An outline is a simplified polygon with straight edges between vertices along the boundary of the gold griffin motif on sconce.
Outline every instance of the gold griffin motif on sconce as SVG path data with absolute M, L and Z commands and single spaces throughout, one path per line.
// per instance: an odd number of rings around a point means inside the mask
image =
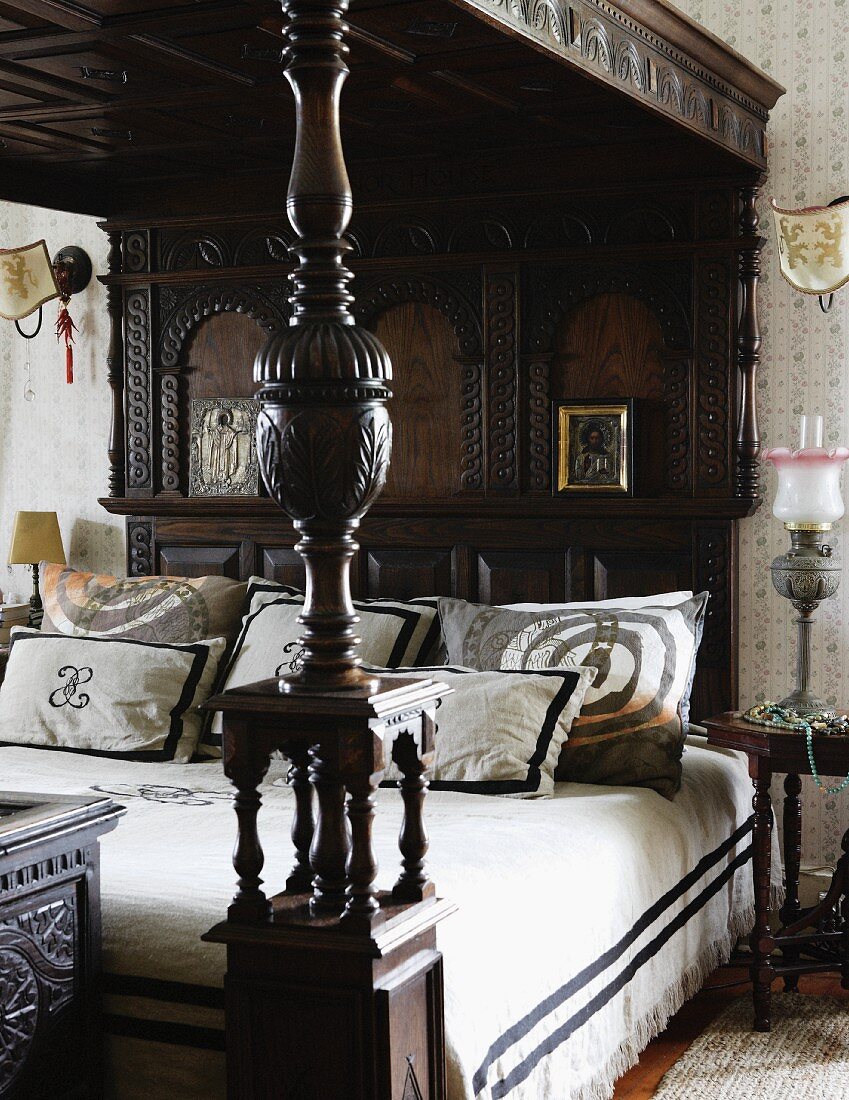
M 828 260 L 832 267 L 839 268 L 843 262 L 842 242 L 843 234 L 843 223 L 841 218 L 836 215 L 816 223 L 815 228 L 820 235 L 817 240 L 815 246 L 817 253 L 817 261 L 822 267 Z
M 8 293 L 26 301 L 29 297 L 30 289 L 36 288 L 38 284 L 24 256 L 18 254 L 0 257 L 0 266 L 8 289 Z

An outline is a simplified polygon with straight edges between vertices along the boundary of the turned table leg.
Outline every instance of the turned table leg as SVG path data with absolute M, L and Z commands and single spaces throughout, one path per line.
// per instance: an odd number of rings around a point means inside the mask
M 295 807 L 292 824 L 291 835 L 296 855 L 294 864 L 286 882 L 286 890 L 290 893 L 308 893 L 312 887 L 312 870 L 310 864 L 310 848 L 312 843 L 315 827 L 313 807 L 313 787 L 309 779 L 309 750 L 306 744 L 285 745 L 284 751 L 291 761 L 289 784 L 295 796 Z
M 228 910 L 228 919 L 238 922 L 254 923 L 267 920 L 271 913 L 271 905 L 262 888 L 260 875 L 264 862 L 264 854 L 258 837 L 257 816 L 262 801 L 258 789 L 270 765 L 270 753 L 257 748 L 244 748 L 245 738 L 239 739 L 239 744 L 229 737 L 228 725 L 225 719 L 223 743 L 224 771 L 236 788 L 234 803 L 237 820 L 237 838 L 233 856 L 233 864 L 238 876 L 237 891 Z
M 796 774 L 788 773 L 785 778 L 784 786 L 785 794 L 783 814 L 785 881 L 786 892 L 785 901 L 779 914 L 782 925 L 788 926 L 798 919 L 801 909 L 799 898 L 799 885 L 801 858 L 801 778 Z M 799 975 L 787 975 L 784 980 L 785 992 L 796 992 L 798 988 Z M 783 949 L 782 953 L 789 964 L 799 961 L 799 951 L 789 947 Z
M 310 864 L 313 875 L 310 907 L 315 910 L 340 913 L 345 904 L 346 869 L 349 847 L 349 840 L 345 816 L 345 787 L 340 776 L 336 749 L 332 745 L 325 743 L 310 748 L 309 779 L 317 793 L 318 813 L 309 853 Z
M 773 946 L 769 926 L 770 905 L 772 812 L 770 792 L 771 768 L 768 760 L 755 756 L 750 758 L 750 771 L 755 791 L 753 799 L 754 819 L 753 858 L 753 873 L 755 912 L 755 922 L 750 938 L 752 956 L 751 973 L 754 1007 L 754 1028 L 758 1031 L 770 1031 L 771 982 L 773 974 L 770 958 Z

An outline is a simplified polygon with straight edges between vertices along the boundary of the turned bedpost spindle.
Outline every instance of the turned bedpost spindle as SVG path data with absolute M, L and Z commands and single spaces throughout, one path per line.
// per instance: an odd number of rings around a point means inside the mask
M 125 493 L 125 427 L 124 404 L 124 356 L 122 318 L 122 287 L 109 284 L 106 291 L 109 322 L 109 342 L 106 359 L 107 378 L 111 391 L 111 413 L 108 449 L 109 473 L 109 496 L 122 497 Z M 110 231 L 108 235 L 109 249 L 107 260 L 107 270 L 110 275 L 119 274 L 121 269 L 121 232 Z
M 306 893 L 312 889 L 312 870 L 310 864 L 310 851 L 315 829 L 313 787 L 309 775 L 309 748 L 305 743 L 284 746 L 284 750 L 291 762 L 289 785 L 293 791 L 295 803 L 291 829 L 291 837 L 295 851 L 295 863 L 286 881 L 286 891 L 292 893 Z
M 301 539 L 296 547 L 304 559 L 307 577 L 304 609 L 302 613 L 304 657 L 300 671 L 281 680 L 281 691 L 322 691 L 373 686 L 375 678 L 362 672 L 356 650 L 356 618 L 350 595 L 349 567 L 357 545 L 353 537 L 361 519 L 385 482 L 391 447 L 391 426 L 386 408 L 392 364 L 376 336 L 354 324 L 348 285 L 352 277 L 343 260 L 350 247 L 343 236 L 351 218 L 351 192 L 344 161 L 339 126 L 339 97 L 347 74 L 344 15 L 348 0 L 284 0 L 283 7 L 289 19 L 286 75 L 295 93 L 297 139 L 286 205 L 297 238 L 291 249 L 297 261 L 293 279 L 291 326 L 270 340 L 257 356 L 254 371 L 261 408 L 256 435 L 261 467 L 267 490 L 292 519 Z
M 424 821 L 423 807 L 428 784 L 424 776 L 425 767 L 413 737 L 406 730 L 396 738 L 392 748 L 393 759 L 402 774 L 399 786 L 404 806 L 404 813 L 399 838 L 403 869 L 393 889 L 393 900 L 411 903 L 434 895 L 434 888 L 425 871 L 425 858 L 428 848 L 428 837 Z M 424 715 L 423 722 L 433 722 L 429 716 Z
M 237 891 L 228 909 L 228 919 L 238 922 L 257 923 L 268 919 L 271 913 L 271 905 L 261 886 L 263 880 L 259 877 L 265 860 L 258 833 L 257 818 L 262 799 L 258 790 L 270 764 L 270 754 L 266 752 L 255 752 L 246 747 L 248 743 L 244 723 L 232 722 L 229 729 L 225 718 L 223 743 L 224 771 L 235 787 L 234 805 L 237 818 L 237 838 L 233 856 L 233 864 L 238 876 Z
M 351 843 L 346 868 L 348 884 L 346 890 L 347 900 L 342 920 L 350 927 L 362 926 L 368 929 L 380 907 L 374 882 L 379 868 L 372 847 L 372 829 L 375 810 L 374 794 L 380 779 L 383 761 L 383 748 L 379 740 L 372 735 L 373 742 L 377 740 L 375 765 L 376 769 L 372 774 L 360 774 L 349 779 L 347 785 L 348 794 L 347 811 L 351 829 Z
M 786 895 L 779 914 L 782 925 L 786 926 L 795 922 L 801 914 L 801 905 L 799 899 L 799 885 L 801 858 L 801 780 L 799 774 L 787 773 L 784 784 L 785 797 L 783 811 L 784 855 Z M 794 992 L 798 990 L 798 975 L 787 975 L 784 981 L 785 991 Z M 791 948 L 784 947 L 783 955 L 792 963 L 798 961 L 799 953 Z
M 313 875 L 310 908 L 316 911 L 341 912 L 345 904 L 346 868 L 350 843 L 345 818 L 345 787 L 340 777 L 336 746 L 328 741 L 310 748 L 309 778 L 316 791 L 318 810 L 309 856 Z
M 741 191 L 742 210 L 740 220 L 740 232 L 743 237 L 755 239 L 754 246 L 740 249 L 738 274 L 741 290 L 741 303 L 737 342 L 737 360 L 740 377 L 740 399 L 738 425 L 735 446 L 737 462 L 736 496 L 755 500 L 759 499 L 760 487 L 759 461 L 760 440 L 757 416 L 756 387 L 762 341 L 758 313 L 758 291 L 761 269 L 761 250 L 765 239 L 758 236 L 759 218 L 757 208 L 758 186 L 746 186 Z

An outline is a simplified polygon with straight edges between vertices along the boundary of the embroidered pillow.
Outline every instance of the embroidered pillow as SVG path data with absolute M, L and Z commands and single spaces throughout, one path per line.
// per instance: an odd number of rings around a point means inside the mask
M 41 585 L 44 607 L 43 632 L 80 636 L 99 636 L 159 642 L 186 643 L 223 636 L 232 642 L 239 628 L 247 585 L 219 575 L 196 578 L 161 577 L 117 578 L 72 570 L 59 565 L 42 562 L 40 568 Z
M 708 593 L 702 593 L 674 607 L 610 608 L 589 607 L 559 612 L 533 613 L 503 610 L 443 598 L 438 603 L 450 661 L 470 667 L 537 670 L 556 667 L 591 666 L 599 672 L 588 692 L 557 767 L 557 778 L 592 783 L 647 786 L 670 798 L 679 787 L 684 734 L 680 707 L 692 675 L 700 621 L 703 617 Z
M 434 751 L 427 770 L 432 789 L 506 795 L 523 798 L 551 796 L 554 786 L 554 772 L 561 750 L 596 672 L 594 668 L 547 670 L 540 672 L 514 671 L 479 672 L 462 667 L 436 666 L 426 670 L 431 679 L 446 683 L 454 691 L 437 702 Z M 382 678 L 409 677 L 425 670 L 412 668 L 394 672 L 377 669 Z M 387 770 L 385 782 L 401 778 L 393 763 Z
M 303 609 L 304 595 L 296 589 L 254 576 L 249 582 L 247 597 L 248 609 L 226 670 L 222 691 L 277 676 L 299 670 L 302 650 L 298 641 L 304 630 L 297 620 Z M 380 667 L 422 666 L 436 663 L 440 637 L 436 598 L 404 602 L 388 599 L 354 601 L 354 608 L 360 619 L 355 631 L 362 640 L 358 651 L 365 662 Z M 217 755 L 222 725 L 221 715 L 216 713 L 205 736 L 202 751 Z
M 203 720 L 198 706 L 209 697 L 225 642 L 222 638 L 187 644 L 160 643 L 96 637 L 72 637 L 18 628 L 13 633 L 5 679 L 0 690 L 0 742 L 144 761 L 190 762 L 197 745 Z

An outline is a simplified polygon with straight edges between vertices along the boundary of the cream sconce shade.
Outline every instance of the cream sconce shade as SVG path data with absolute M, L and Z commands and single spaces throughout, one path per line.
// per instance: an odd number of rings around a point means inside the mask
M 822 309 L 826 313 L 831 305 L 831 297 L 826 305 L 822 296 L 831 295 L 849 281 L 849 198 L 843 197 L 826 206 L 817 206 L 793 210 L 781 208 L 772 201 L 781 272 L 786 281 L 799 292 L 819 296 Z
M 32 314 L 47 302 L 60 296 L 52 262 L 48 253 L 45 240 L 21 248 L 0 250 L 0 317 L 9 320 L 18 321 Z

